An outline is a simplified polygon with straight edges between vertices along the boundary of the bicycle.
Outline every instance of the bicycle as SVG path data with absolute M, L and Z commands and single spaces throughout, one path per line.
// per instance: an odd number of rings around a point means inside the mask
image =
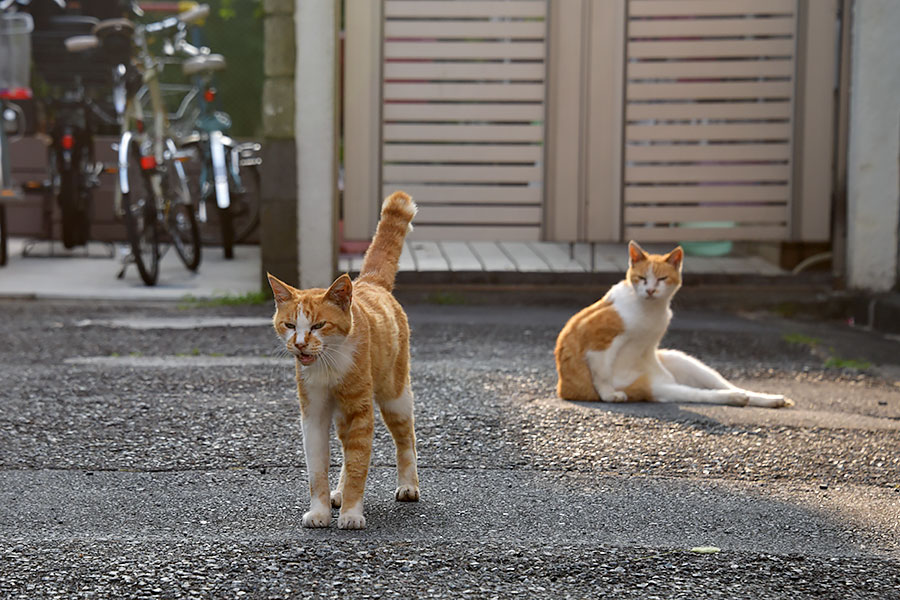
M 200 160 L 199 193 L 197 211 L 203 242 L 209 244 L 222 244 L 226 260 L 233 258 L 234 244 L 244 241 L 259 225 L 260 192 L 259 153 L 261 146 L 255 142 L 238 143 L 226 134 L 231 129 L 231 117 L 226 113 L 215 109 L 217 92 L 213 84 L 213 75 L 226 68 L 226 59 L 220 54 L 213 54 L 208 47 L 198 47 L 186 41 L 187 27 L 181 26 L 166 53 L 187 57 L 182 66 L 183 73 L 194 81 L 173 119 L 175 129 L 191 130 L 180 139 L 180 146 L 187 150 L 193 150 Z M 210 225 L 207 205 L 214 206 L 218 216 L 219 228 Z
M 99 177 L 104 166 L 95 159 L 94 136 L 97 129 L 97 119 L 103 123 L 116 125 L 115 118 L 102 109 L 90 95 L 89 90 L 108 86 L 112 83 L 111 69 L 100 52 L 67 53 L 65 47 L 65 39 L 90 33 L 99 21 L 95 17 L 59 14 L 48 17 L 36 24 L 32 39 L 32 53 L 36 70 L 46 84 L 53 86 L 55 92 L 45 104 L 53 116 L 50 131 L 51 142 L 48 148 L 48 179 L 46 183 L 60 210 L 62 242 L 66 249 L 87 244 L 90 238 L 90 230 L 93 190 L 100 185 Z
M 113 19 L 101 21 L 95 28 L 93 36 L 80 36 L 67 40 L 67 47 L 73 51 L 82 51 L 99 46 L 115 63 L 113 81 L 113 101 L 122 132 L 117 148 L 117 170 L 116 211 L 124 220 L 131 250 L 117 277 L 122 278 L 131 261 L 135 264 L 144 283 L 150 287 L 158 281 L 160 259 L 170 245 L 174 247 L 180 259 L 189 270 L 197 270 L 201 259 L 200 237 L 183 163 L 187 156 L 176 147 L 162 98 L 159 80 L 161 64 L 149 51 L 149 36 L 167 34 L 180 26 L 203 18 L 208 14 L 209 6 L 201 5 L 179 15 L 149 24 L 137 24 L 128 19 Z M 141 97 L 149 98 L 149 111 L 145 112 Z M 159 244 L 169 242 L 161 252 Z M 139 94 L 142 87 L 146 87 L 146 94 Z
M 24 133 L 25 124 L 24 111 L 10 101 L 31 98 L 29 70 L 30 64 L 30 33 L 33 28 L 33 22 L 29 14 L 6 11 L 15 5 L 15 0 L 5 0 L 0 3 L 0 266 L 7 263 L 8 231 L 6 220 L 6 203 L 19 202 L 23 199 L 23 191 L 14 184 L 11 173 L 10 152 L 11 135 L 19 137 Z

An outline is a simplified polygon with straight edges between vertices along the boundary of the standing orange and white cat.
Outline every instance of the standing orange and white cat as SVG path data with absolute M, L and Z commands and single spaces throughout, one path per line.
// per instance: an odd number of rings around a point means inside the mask
M 748 405 L 775 408 L 794 404 L 782 395 L 765 394 L 737 388 L 717 372 L 695 358 L 678 351 L 657 348 L 672 318 L 670 300 L 681 285 L 682 249 L 678 247 L 666 255 L 648 255 L 633 240 L 629 245 L 629 267 L 624 280 L 613 286 L 603 298 L 570 318 L 558 336 L 555 352 L 558 379 L 557 394 L 567 400 L 617 402 L 640 401 L 724 404 L 740 406 Z
M 302 419 L 303 442 L 309 480 L 310 508 L 301 519 L 304 527 L 328 527 L 332 518 L 331 507 L 340 507 L 338 527 L 344 529 L 364 529 L 363 496 L 371 456 L 374 420 L 374 403 L 378 406 L 395 443 L 398 473 L 395 497 L 396 501 L 417 501 L 419 497 L 412 394 L 409 373 L 409 330 L 407 318 L 392 292 L 403 243 L 417 209 L 409 195 L 397 191 L 384 201 L 376 234 L 364 258 L 360 275 L 354 282 L 344 273 L 327 289 L 298 290 L 268 275 L 277 306 L 272 325 L 296 361 L 296 379 Z M 343 448 L 343 464 L 337 488 L 331 492 L 328 479 L 329 460 L 329 430 L 333 419 Z

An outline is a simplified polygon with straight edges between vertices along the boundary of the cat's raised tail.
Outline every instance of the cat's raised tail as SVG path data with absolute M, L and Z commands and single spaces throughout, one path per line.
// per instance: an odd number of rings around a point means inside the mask
M 418 209 L 409 195 L 398 190 L 385 199 L 382 205 L 380 219 L 372 242 L 365 254 L 358 281 L 367 281 L 382 286 L 391 292 L 393 288 L 399 260 L 406 234 L 413 229 L 411 223 Z

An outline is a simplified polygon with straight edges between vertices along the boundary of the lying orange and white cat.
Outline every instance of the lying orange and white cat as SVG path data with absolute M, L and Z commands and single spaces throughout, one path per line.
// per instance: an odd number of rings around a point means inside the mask
M 774 408 L 793 405 L 785 396 L 754 392 L 736 387 L 711 368 L 694 358 L 679 351 L 657 348 L 672 318 L 670 300 L 680 287 L 683 250 L 679 247 L 664 255 L 649 255 L 633 240 L 629 245 L 629 266 L 625 279 L 611 288 L 603 298 L 574 315 L 565 325 L 558 336 L 555 353 L 558 376 L 557 394 L 567 400 L 616 402 L 639 401 L 722 404 L 740 406 L 748 405 Z
M 303 442 L 312 504 L 301 520 L 304 527 L 328 527 L 332 518 L 331 507 L 340 507 L 338 527 L 344 529 L 364 529 L 366 522 L 363 512 L 363 495 L 371 457 L 375 401 L 395 442 L 398 473 L 396 501 L 417 501 L 419 497 L 412 394 L 409 373 L 409 328 L 406 315 L 392 292 L 403 243 L 417 209 L 409 195 L 398 191 L 384 201 L 375 237 L 366 253 L 359 276 L 353 283 L 347 274 L 339 276 L 328 289 L 298 290 L 269 275 L 276 303 L 273 327 L 296 360 L 296 379 L 302 419 Z M 337 489 L 330 491 L 328 478 L 329 460 L 329 430 L 333 419 L 342 445 L 343 464 Z

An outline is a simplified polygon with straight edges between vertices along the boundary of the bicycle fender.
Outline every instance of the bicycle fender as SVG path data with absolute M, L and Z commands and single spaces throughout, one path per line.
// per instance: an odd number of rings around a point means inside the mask
M 225 153 L 221 132 L 214 131 L 210 133 L 209 139 L 213 169 L 213 174 L 216 193 L 216 201 L 219 208 L 224 209 L 228 208 L 230 204 L 230 200 Z
M 119 143 L 118 152 L 118 169 L 119 185 L 120 191 L 124 194 L 130 193 L 130 189 L 128 175 L 128 153 L 130 149 L 133 136 L 133 132 L 127 131 L 123 133 Z

